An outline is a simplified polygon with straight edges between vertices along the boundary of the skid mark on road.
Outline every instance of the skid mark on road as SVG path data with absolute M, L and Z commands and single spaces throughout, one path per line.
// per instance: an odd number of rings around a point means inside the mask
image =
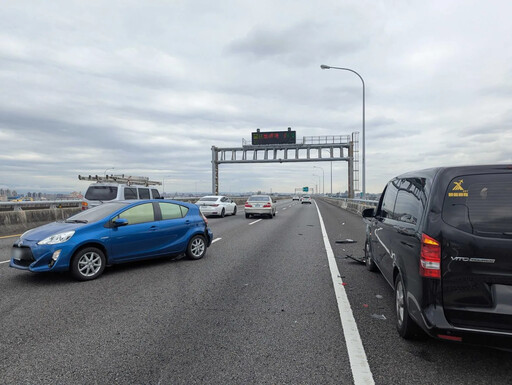
M 338 306 L 344 336 L 346 343 L 349 358 L 354 382 L 355 385 L 370 384 L 374 384 L 374 380 L 368 362 L 367 358 L 353 313 L 335 259 L 319 208 L 315 201 L 315 205 L 317 210 L 331 274 Z

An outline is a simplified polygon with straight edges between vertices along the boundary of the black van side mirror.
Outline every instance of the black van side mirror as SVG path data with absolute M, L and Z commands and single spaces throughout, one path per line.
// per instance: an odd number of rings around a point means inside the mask
M 375 209 L 373 208 L 367 208 L 362 211 L 362 217 L 365 218 L 371 218 L 375 217 Z

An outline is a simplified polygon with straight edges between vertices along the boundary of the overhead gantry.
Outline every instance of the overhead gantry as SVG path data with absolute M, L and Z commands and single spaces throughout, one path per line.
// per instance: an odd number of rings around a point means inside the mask
M 215 196 L 219 194 L 219 164 L 250 163 L 278 163 L 301 162 L 342 161 L 348 161 L 348 191 L 349 197 L 354 198 L 354 183 L 358 184 L 357 149 L 357 132 L 351 135 L 341 136 L 307 137 L 303 137 L 303 143 L 293 144 L 281 144 L 253 145 L 245 144 L 240 147 L 236 147 L 220 148 L 212 145 L 212 192 Z

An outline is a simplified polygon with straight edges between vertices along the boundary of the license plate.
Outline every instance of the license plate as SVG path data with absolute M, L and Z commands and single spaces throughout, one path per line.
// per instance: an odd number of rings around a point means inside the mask
M 16 260 L 21 260 L 22 258 L 23 253 L 22 249 L 18 248 L 13 248 L 12 251 L 12 258 Z
M 257 208 L 261 207 L 261 204 L 255 204 L 255 207 L 259 207 Z

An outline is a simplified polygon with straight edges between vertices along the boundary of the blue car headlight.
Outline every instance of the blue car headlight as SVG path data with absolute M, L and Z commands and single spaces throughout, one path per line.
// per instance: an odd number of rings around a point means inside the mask
M 36 243 L 39 245 L 51 245 L 56 244 L 63 243 L 67 241 L 74 235 L 75 231 L 70 231 L 66 232 L 53 235 L 42 240 Z

